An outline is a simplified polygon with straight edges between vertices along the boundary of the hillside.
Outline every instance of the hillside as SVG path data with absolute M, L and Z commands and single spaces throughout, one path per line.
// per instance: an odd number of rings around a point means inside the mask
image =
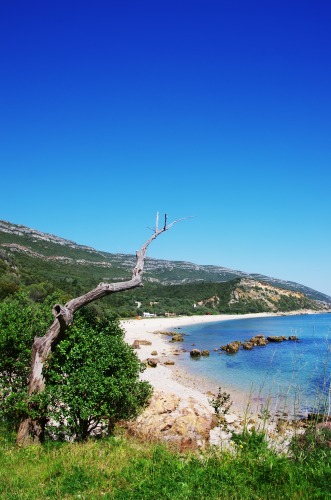
M 109 305 L 117 308 L 121 314 L 130 315 L 139 313 L 139 302 L 144 310 L 158 314 L 169 312 L 190 314 L 212 312 L 254 312 L 299 309 L 304 307 L 318 309 L 331 302 L 331 297 L 297 283 L 285 281 L 257 274 L 251 274 L 218 266 L 197 265 L 187 262 L 162 260 L 146 258 L 145 287 L 107 299 Z M 24 286 L 28 288 L 34 299 L 41 300 L 52 291 L 60 290 L 72 296 L 83 293 L 100 282 L 109 282 L 127 279 L 130 275 L 135 262 L 135 255 L 115 254 L 98 251 L 90 247 L 78 244 L 72 241 L 22 226 L 0 220 L 0 299 Z

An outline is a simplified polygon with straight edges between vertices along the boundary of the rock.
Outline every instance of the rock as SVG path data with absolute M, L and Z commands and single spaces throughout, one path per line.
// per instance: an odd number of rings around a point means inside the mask
M 290 341 L 297 341 L 299 340 L 297 336 L 293 335 L 291 336 L 289 336 L 288 339 Z
M 180 342 L 184 340 L 182 335 L 181 334 L 177 334 L 177 333 L 173 335 L 172 334 L 172 338 L 171 341 L 174 342 Z
M 135 421 L 127 423 L 127 427 L 131 433 L 145 439 L 150 439 L 169 442 L 181 451 L 203 447 L 208 443 L 211 429 L 214 427 L 211 411 L 200 402 L 191 397 L 183 399 L 179 398 L 177 395 L 156 391 L 152 397 L 149 405 L 139 417 Z
M 227 424 L 232 424 L 238 421 L 238 416 L 234 414 L 226 414 L 225 413 L 224 418 Z
M 152 333 L 161 335 L 172 336 L 177 335 L 177 332 L 167 331 L 155 331 Z
M 151 353 L 152 356 L 158 355 L 158 352 L 155 350 L 154 349 Z
M 266 339 L 264 335 L 259 334 L 251 338 L 249 342 L 250 342 L 255 346 L 264 346 L 268 344 L 268 340 Z
M 147 360 L 147 364 L 149 367 L 156 368 L 158 363 L 159 363 L 159 360 L 155 358 L 148 358 Z
M 170 360 L 165 360 L 164 363 L 164 365 L 173 365 L 176 363 L 174 361 Z
M 210 445 L 215 446 L 220 446 L 222 443 L 222 449 L 224 449 L 224 446 L 231 449 L 231 439 L 232 433 L 221 430 L 222 429 L 218 427 L 214 427 L 210 432 Z
M 209 350 L 204 350 L 201 352 L 201 356 L 209 356 L 210 354 Z
M 287 337 L 279 336 L 268 336 L 267 339 L 270 342 L 281 342 L 285 340 L 286 338 Z
M 245 342 L 243 345 L 243 349 L 248 350 L 252 350 L 253 346 L 253 343 L 251 342 Z
M 221 349 L 225 351 L 230 354 L 232 354 L 238 352 L 240 347 L 243 344 L 239 341 L 234 341 L 224 346 L 221 346 Z
M 131 347 L 135 349 L 139 349 L 141 345 L 152 345 L 152 342 L 147 340 L 134 340 L 134 341 Z
M 190 352 L 190 356 L 194 358 L 197 358 L 201 356 L 201 351 L 197 349 L 192 349 Z

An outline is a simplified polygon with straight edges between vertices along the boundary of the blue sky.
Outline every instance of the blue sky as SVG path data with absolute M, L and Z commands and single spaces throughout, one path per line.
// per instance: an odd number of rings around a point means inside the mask
M 149 235 L 147 227 L 153 225 L 156 212 L 167 213 L 170 219 L 194 215 L 193 219 L 182 222 L 154 243 L 148 254 L 154 257 L 218 265 L 300 282 L 331 295 L 330 237 L 331 83 L 330 44 L 331 8 L 328 1 L 162 1 L 13 1 L 3 1 L 0 8 L 1 78 L 1 146 L 0 150 L 1 178 L 0 218 L 48 232 L 111 252 L 133 253 Z

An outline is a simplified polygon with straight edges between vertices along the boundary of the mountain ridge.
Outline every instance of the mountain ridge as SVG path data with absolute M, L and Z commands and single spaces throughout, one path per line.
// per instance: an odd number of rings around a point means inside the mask
M 78 244 L 73 241 L 21 225 L 2 220 L 0 220 L 0 248 L 10 254 L 16 252 L 28 255 L 32 258 L 36 258 L 47 261 L 58 262 L 65 265 L 91 266 L 95 269 L 100 268 L 109 271 L 110 275 L 105 277 L 105 279 L 119 280 L 124 279 L 129 275 L 135 264 L 135 255 L 119 253 L 115 254 L 97 250 L 90 246 Z M 195 264 L 187 261 L 173 261 L 148 257 L 145 264 L 145 280 L 154 283 L 169 285 L 203 282 L 221 283 L 240 278 L 245 278 L 268 283 L 276 287 L 303 293 L 311 299 L 331 304 L 331 297 L 323 293 L 301 284 L 294 282 L 267 276 L 257 273 L 248 273 L 223 267 L 223 266 Z

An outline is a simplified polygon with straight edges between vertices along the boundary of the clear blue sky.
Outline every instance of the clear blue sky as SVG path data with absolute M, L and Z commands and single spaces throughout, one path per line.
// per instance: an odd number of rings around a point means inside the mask
M 197 217 L 177 225 L 153 244 L 148 255 L 153 257 L 213 264 L 300 282 L 331 295 L 330 189 L 331 185 L 331 78 L 330 47 L 331 5 L 329 1 L 231 1 L 192 0 L 86 1 L 4 0 L 0 8 L 1 79 L 1 140 L 1 181 L 0 218 L 48 232 L 111 252 L 133 253 L 149 235 L 148 226 L 153 226 L 156 212 L 167 213 L 170 219 L 192 215 Z

